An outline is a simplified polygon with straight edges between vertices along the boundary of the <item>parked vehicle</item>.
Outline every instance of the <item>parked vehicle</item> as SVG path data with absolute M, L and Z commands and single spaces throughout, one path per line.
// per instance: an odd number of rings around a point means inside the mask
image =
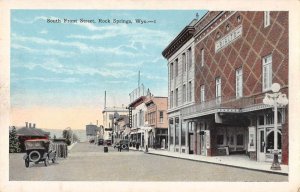
M 114 147 L 115 148 L 121 148 L 123 150 L 129 150 L 129 140 L 121 140 L 115 144 Z
M 104 144 L 104 140 L 102 139 L 98 139 L 98 145 L 103 145 Z
M 32 162 L 36 164 L 37 164 L 42 161 L 42 163 L 43 161 L 45 166 L 48 166 L 51 159 L 54 164 L 56 161 L 56 151 L 52 149 L 52 147 L 50 141 L 47 139 L 33 139 L 29 140 L 26 140 L 25 143 L 25 147 L 26 153 L 23 158 L 25 161 L 25 167 L 28 168 L 31 161 Z
M 105 139 L 104 144 L 110 146 L 112 144 L 111 140 L 106 140 Z

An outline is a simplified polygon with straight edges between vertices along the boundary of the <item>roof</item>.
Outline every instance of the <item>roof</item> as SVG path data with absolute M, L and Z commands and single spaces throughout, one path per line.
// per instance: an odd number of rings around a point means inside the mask
M 142 96 L 138 98 L 131 103 L 130 102 L 129 107 L 135 107 L 139 105 L 144 102 L 144 101 L 146 98 L 146 96 Z
M 19 129 L 17 129 L 17 135 L 20 136 L 39 136 L 44 137 L 48 135 L 48 132 L 43 131 L 42 129 L 34 128 L 23 127 Z
M 162 53 L 163 56 L 168 59 L 178 50 L 189 40 L 192 38 L 195 32 L 195 27 L 193 26 L 197 23 L 197 19 L 195 19 L 191 21 L 190 24 L 185 27 L 177 36 L 164 50 Z

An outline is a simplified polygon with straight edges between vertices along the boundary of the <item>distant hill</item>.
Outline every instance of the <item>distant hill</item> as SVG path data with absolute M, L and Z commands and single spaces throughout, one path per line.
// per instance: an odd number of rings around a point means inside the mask
M 56 138 L 61 138 L 62 136 L 63 129 L 42 129 L 45 131 L 50 132 L 50 137 L 53 138 L 54 136 L 55 134 L 56 136 Z M 79 138 L 81 142 L 83 142 L 87 141 L 86 134 L 86 130 L 79 130 L 73 129 L 75 130 L 72 130 L 78 137 Z

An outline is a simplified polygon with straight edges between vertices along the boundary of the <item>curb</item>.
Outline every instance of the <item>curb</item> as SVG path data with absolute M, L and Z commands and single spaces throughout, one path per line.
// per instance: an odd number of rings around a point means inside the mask
M 185 157 L 168 156 L 170 155 L 158 154 L 149 152 L 145 154 L 147 154 L 161 156 L 173 158 L 178 159 L 188 160 L 193 161 L 200 162 L 204 163 L 217 165 L 231 167 L 243 169 L 248 170 L 263 172 L 268 173 L 282 175 L 286 176 L 290 175 L 288 173 L 278 172 L 266 170 L 257 169 L 255 168 L 243 167 L 235 165 L 222 164 L 215 162 L 211 162 L 200 160 L 184 158 Z

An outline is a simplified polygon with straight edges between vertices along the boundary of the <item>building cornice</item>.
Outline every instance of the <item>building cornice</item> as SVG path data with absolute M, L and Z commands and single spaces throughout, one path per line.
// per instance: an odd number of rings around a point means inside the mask
M 194 26 L 186 26 L 172 42 L 166 47 L 162 53 L 163 56 L 167 59 L 169 59 L 175 52 L 179 50 L 180 46 L 181 47 L 189 40 L 194 36 L 195 30 Z

